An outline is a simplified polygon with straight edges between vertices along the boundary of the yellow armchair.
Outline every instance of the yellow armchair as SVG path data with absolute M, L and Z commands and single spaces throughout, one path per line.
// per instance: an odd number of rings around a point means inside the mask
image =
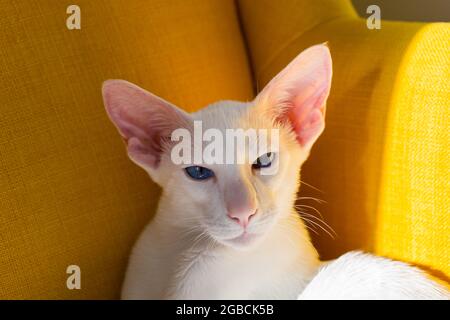
M 251 0 L 240 0 L 239 5 L 255 78 L 260 88 L 267 82 L 300 51 L 316 43 L 328 42 L 333 58 L 334 78 L 327 109 L 326 128 L 304 169 L 302 180 L 323 191 L 319 193 L 304 184 L 302 194 L 324 199 L 328 204 L 319 206 L 327 223 L 334 228 L 338 236 L 334 239 L 322 234 L 313 236 L 323 258 L 333 258 L 346 251 L 357 248 L 431 268 L 441 275 L 450 273 L 450 177 L 449 173 L 450 73 L 450 23 L 415 23 L 382 21 L 380 29 L 368 29 L 365 19 L 357 16 L 349 1 L 335 0 L 309 1 L 298 0 L 258 1 L 258 6 Z
M 323 191 L 319 193 L 305 184 L 301 194 L 325 199 L 328 204 L 317 207 L 337 233 L 335 241 L 322 234 L 313 238 L 323 258 L 332 258 L 345 251 L 359 248 L 429 267 L 448 275 L 450 271 L 449 235 L 449 133 L 450 24 L 382 22 L 381 30 L 367 30 L 364 19 L 357 17 L 348 1 L 264 0 L 217 1 L 203 0 L 78 0 L 82 17 L 81 30 L 68 30 L 65 25 L 66 9 L 73 1 L 49 0 L 1 2 L 0 36 L 0 299 L 39 299 L 118 298 L 128 253 L 141 228 L 148 222 L 158 201 L 159 191 L 146 175 L 127 159 L 121 142 L 103 110 L 100 91 L 102 81 L 109 78 L 125 78 L 191 111 L 220 99 L 250 100 L 255 93 L 252 83 L 260 88 L 295 55 L 312 44 L 328 41 L 334 60 L 334 80 L 327 113 L 327 128 L 302 173 L 302 180 Z M 67 266 L 77 264 L 82 270 L 81 290 L 69 290 L 66 286 Z

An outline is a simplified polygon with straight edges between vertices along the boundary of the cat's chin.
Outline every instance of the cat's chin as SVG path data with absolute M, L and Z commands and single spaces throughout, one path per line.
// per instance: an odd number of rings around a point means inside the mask
M 239 236 L 234 238 L 228 239 L 223 239 L 219 242 L 221 242 L 225 245 L 239 250 L 244 250 L 249 249 L 253 247 L 260 242 L 262 236 L 261 234 L 249 233 L 245 233 L 247 232 L 243 233 Z

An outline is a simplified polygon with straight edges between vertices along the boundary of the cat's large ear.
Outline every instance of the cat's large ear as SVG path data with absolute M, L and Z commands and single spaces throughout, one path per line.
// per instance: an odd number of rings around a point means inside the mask
M 111 120 L 115 125 L 126 143 L 129 157 L 137 164 L 147 170 L 154 170 L 158 167 L 165 144 L 170 140 L 170 136 L 174 129 L 188 127 L 190 122 L 188 114 L 164 100 L 133 84 L 123 80 L 109 80 L 104 82 L 102 90 L 104 103 L 107 112 Z
M 303 148 L 310 149 L 313 144 L 322 132 L 325 126 L 325 109 L 326 101 L 330 90 L 332 75 L 332 62 L 330 52 L 326 45 L 317 45 L 307 49 L 301 53 L 266 86 L 256 98 L 255 103 L 257 108 L 261 108 L 277 121 L 284 122 L 289 122 L 297 137 L 297 140 Z

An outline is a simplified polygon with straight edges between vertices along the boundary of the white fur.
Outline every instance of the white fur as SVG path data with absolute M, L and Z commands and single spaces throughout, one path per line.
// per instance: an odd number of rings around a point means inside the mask
M 340 257 L 334 261 L 324 264 L 319 271 L 306 288 L 299 296 L 299 300 L 324 299 L 433 299 L 443 299 L 448 300 L 450 297 L 449 293 L 444 287 L 433 281 L 422 271 L 404 263 L 359 252 L 350 252 Z

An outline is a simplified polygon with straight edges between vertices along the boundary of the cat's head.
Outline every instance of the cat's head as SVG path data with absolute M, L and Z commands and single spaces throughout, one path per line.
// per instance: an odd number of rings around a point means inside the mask
M 118 129 L 126 144 L 129 157 L 149 173 L 153 180 L 163 187 L 163 197 L 168 197 L 171 202 L 171 211 L 162 213 L 171 216 L 161 217 L 174 225 L 197 230 L 223 244 L 236 248 L 248 248 L 266 235 L 275 223 L 291 212 L 299 185 L 299 175 L 301 166 L 308 156 L 312 146 L 324 129 L 325 106 L 330 89 L 332 73 L 332 64 L 329 49 L 324 45 L 316 45 L 302 52 L 264 88 L 252 102 L 246 103 L 226 101 L 213 104 L 195 113 L 189 114 L 158 97 L 128 82 L 120 80 L 105 81 L 103 88 L 104 101 L 109 117 Z M 227 149 L 229 138 L 230 129 L 242 129 L 241 133 L 255 130 L 260 140 L 263 136 L 258 135 L 262 128 L 266 131 L 267 145 L 261 144 L 256 149 L 251 139 L 244 139 L 241 147 L 237 141 L 234 147 Z M 189 148 L 190 163 L 180 163 L 179 159 L 175 161 L 174 156 L 187 156 L 184 146 Z M 216 156 L 221 153 L 224 163 L 216 163 L 207 158 Z M 190 141 L 180 137 L 179 132 L 190 134 Z M 217 138 L 222 135 L 222 148 L 217 149 Z M 225 160 L 232 151 L 234 162 Z M 237 159 L 241 154 L 245 154 L 243 163 Z M 194 159 L 200 150 L 201 159 Z

